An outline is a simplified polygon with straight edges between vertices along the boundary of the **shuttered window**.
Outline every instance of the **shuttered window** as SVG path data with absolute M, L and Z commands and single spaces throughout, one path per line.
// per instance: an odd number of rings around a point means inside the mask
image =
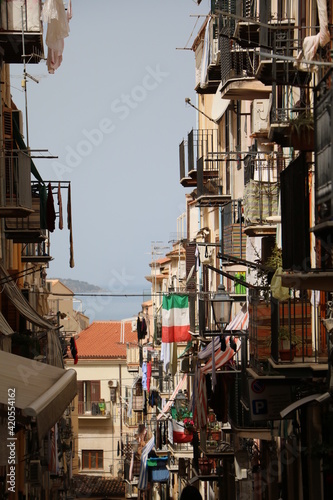
M 104 469 L 103 460 L 103 450 L 82 450 L 82 468 L 85 469 Z

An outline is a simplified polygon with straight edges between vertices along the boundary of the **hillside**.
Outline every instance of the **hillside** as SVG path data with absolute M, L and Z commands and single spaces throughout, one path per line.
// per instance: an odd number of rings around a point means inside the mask
M 100 293 L 107 292 L 107 290 L 100 287 L 83 281 L 63 278 L 52 278 L 54 279 L 58 279 L 66 286 L 72 291 L 75 293 Z

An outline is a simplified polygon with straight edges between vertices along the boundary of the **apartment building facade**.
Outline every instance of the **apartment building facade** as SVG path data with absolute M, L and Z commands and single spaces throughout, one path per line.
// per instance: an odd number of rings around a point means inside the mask
M 148 485 L 138 490 L 142 497 L 169 498 L 187 484 L 195 484 L 205 498 L 256 499 L 328 498 L 332 476 L 332 376 L 331 346 L 332 290 L 330 191 L 331 125 L 331 95 L 332 4 L 325 1 L 307 2 L 296 0 L 281 2 L 223 0 L 211 2 L 211 9 L 194 42 L 196 104 L 185 102 L 196 109 L 197 129 L 190 130 L 179 145 L 180 183 L 186 190 L 186 236 L 181 242 L 185 252 L 186 281 L 179 293 L 188 296 L 191 344 L 178 359 L 178 376 L 182 371 L 187 378 L 185 404 L 193 423 L 190 455 L 176 454 L 172 432 L 168 435 L 166 448 L 159 450 L 155 445 L 154 454 L 167 455 L 169 476 L 160 482 L 152 477 L 154 465 L 148 463 Z M 163 415 L 169 423 L 174 418 L 177 395 L 184 388 L 179 384 L 166 405 L 158 408 L 157 420 Z M 216 304 L 232 306 L 228 321 L 216 312 Z
M 0 163 L 1 180 L 0 187 L 0 265 L 2 292 L 0 302 L 0 361 L 1 377 L 0 392 L 1 432 L 0 457 L 0 497 L 5 498 L 53 499 L 69 490 L 72 462 L 72 444 L 71 405 L 76 393 L 76 374 L 74 370 L 65 370 L 57 326 L 48 315 L 46 279 L 48 264 L 52 257 L 50 251 L 50 235 L 60 223 L 60 216 L 54 207 L 53 198 L 70 192 L 70 182 L 45 182 L 39 173 L 31 156 L 26 130 L 24 116 L 13 101 L 10 91 L 10 69 L 12 64 L 20 64 L 26 70 L 29 64 L 38 64 L 44 57 L 43 29 L 49 27 L 48 20 L 41 21 L 42 1 L 2 1 L 0 11 L 0 68 L 1 78 L 0 93 L 1 101 L 0 140 L 1 144 Z M 27 77 L 24 71 L 23 81 L 25 85 Z M 65 17 L 65 6 L 60 5 Z M 75 265 L 72 252 L 71 265 Z

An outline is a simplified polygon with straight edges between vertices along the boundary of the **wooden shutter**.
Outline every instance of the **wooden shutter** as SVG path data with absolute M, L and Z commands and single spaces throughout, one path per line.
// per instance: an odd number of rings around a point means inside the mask
M 91 402 L 98 402 L 100 399 L 100 381 L 91 381 Z
M 77 381 L 77 386 L 78 404 L 78 414 L 80 415 L 84 413 L 83 410 L 83 382 L 81 381 Z

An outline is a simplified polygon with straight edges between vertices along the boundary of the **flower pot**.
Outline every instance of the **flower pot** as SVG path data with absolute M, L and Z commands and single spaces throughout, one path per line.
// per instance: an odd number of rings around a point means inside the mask
M 291 361 L 294 359 L 296 351 L 296 348 L 292 348 L 294 349 L 281 349 L 279 350 L 280 360 L 283 361 Z
M 221 431 L 219 430 L 213 430 L 215 431 L 211 431 L 211 439 L 215 441 L 220 441 L 221 439 Z
M 199 471 L 201 475 L 206 475 L 210 474 L 210 466 L 209 462 L 207 458 L 200 458 L 198 459 L 199 467 Z

